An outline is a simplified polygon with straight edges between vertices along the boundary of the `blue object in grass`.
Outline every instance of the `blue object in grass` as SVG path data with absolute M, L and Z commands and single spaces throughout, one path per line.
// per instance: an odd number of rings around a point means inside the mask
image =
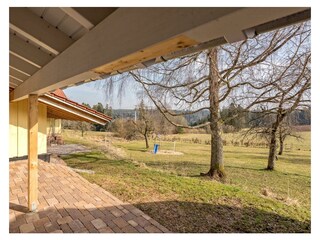
M 154 154 L 156 154 L 157 153 L 159 148 L 159 144 L 154 144 Z

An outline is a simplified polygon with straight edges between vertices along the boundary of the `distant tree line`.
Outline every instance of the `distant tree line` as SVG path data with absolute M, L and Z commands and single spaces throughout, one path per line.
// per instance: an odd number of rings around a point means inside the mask
M 87 131 L 106 131 L 108 124 L 104 125 L 105 126 L 98 124 L 93 124 L 86 122 L 75 121 L 67 120 L 62 120 L 62 128 L 64 129 L 68 129 L 77 130 L 81 131 L 81 135 L 84 136 L 84 133 Z M 105 114 L 109 116 L 112 116 L 112 107 L 107 104 L 106 104 L 105 108 L 102 103 L 99 102 L 91 107 L 90 104 L 86 103 L 82 103 L 82 105 L 86 106 L 99 112 Z
M 94 124 L 83 122 L 64 120 L 62 122 L 63 129 L 71 129 L 80 131 L 82 136 L 88 131 L 110 131 L 115 133 L 119 137 L 129 140 L 144 138 L 146 144 L 146 148 L 149 148 L 149 138 L 161 135 L 176 134 L 182 133 L 186 131 L 184 128 L 172 125 L 157 108 L 153 108 L 146 106 L 142 100 L 135 109 L 113 110 L 107 103 L 105 107 L 100 102 L 92 106 L 86 103 L 83 103 L 84 106 L 91 108 L 97 111 L 113 117 L 113 121 L 105 125 Z M 264 109 L 254 111 L 245 109 L 240 104 L 231 103 L 227 107 L 223 107 L 220 111 L 222 122 L 222 129 L 224 133 L 235 132 L 246 129 L 243 133 L 244 137 L 259 137 L 266 140 L 266 142 L 270 141 L 271 123 L 275 121 L 276 115 L 266 115 Z M 311 125 L 311 110 L 309 106 L 304 108 L 295 110 L 288 114 L 285 120 L 280 126 L 277 135 L 279 146 L 279 150 L 278 155 L 282 155 L 284 148 L 284 142 L 288 136 L 299 138 L 301 136 L 295 132 L 294 126 Z M 201 125 L 209 121 L 209 113 L 206 109 L 205 110 L 185 116 L 181 115 L 170 118 L 180 124 L 194 126 Z M 205 132 L 210 133 L 210 128 L 204 125 Z M 201 132 L 201 128 L 196 130 Z M 181 113 L 184 111 L 175 111 Z
M 224 132 L 238 131 L 245 128 L 256 127 L 267 127 L 270 123 L 270 117 L 265 116 L 265 111 L 262 109 L 254 111 L 246 110 L 239 104 L 232 103 L 226 107 L 222 108 L 220 112 L 223 123 L 223 128 Z M 291 126 L 306 125 L 311 125 L 311 107 L 305 107 L 301 109 L 297 109 L 290 113 L 287 117 L 289 121 Z M 200 118 L 198 117 L 199 120 L 188 124 L 192 126 L 196 126 L 204 123 L 209 121 L 209 113 L 205 111 L 200 112 L 202 113 L 195 113 L 195 115 L 203 116 Z M 193 117 L 193 119 L 197 118 L 197 117 Z
M 86 103 L 81 104 L 85 106 L 93 109 L 99 112 L 113 117 L 113 120 L 105 125 L 86 123 L 88 122 L 83 122 L 67 120 L 62 120 L 62 128 L 65 129 L 80 130 L 83 137 L 86 131 L 107 131 L 114 132 L 119 137 L 129 140 L 139 139 L 143 137 L 145 139 L 147 148 L 149 147 L 148 140 L 151 135 L 162 135 L 182 133 L 185 132 L 183 128 L 172 125 L 157 109 L 146 106 L 142 99 L 135 109 L 120 109 L 114 110 L 107 103 L 105 107 L 100 102 L 92 106 Z M 172 117 L 172 119 L 182 124 L 189 124 L 184 116 Z

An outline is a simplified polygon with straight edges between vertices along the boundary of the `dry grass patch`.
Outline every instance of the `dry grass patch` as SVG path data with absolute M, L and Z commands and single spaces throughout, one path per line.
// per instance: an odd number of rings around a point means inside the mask
M 224 150 L 225 154 L 226 171 L 229 179 L 225 185 L 199 177 L 199 173 L 207 170 L 209 166 L 210 150 L 209 145 L 181 143 L 176 145 L 178 151 L 184 155 L 165 155 L 149 154 L 144 147 L 144 141 L 118 142 L 111 138 L 112 144 L 126 153 L 127 157 L 114 159 L 94 145 L 91 153 L 75 154 L 64 157 L 67 164 L 72 167 L 92 170 L 97 173 L 93 175 L 82 173 L 81 175 L 106 189 L 122 200 L 132 203 L 173 232 L 310 232 L 311 221 L 310 202 L 310 152 L 306 150 L 285 152 L 284 156 L 276 162 L 276 171 L 265 171 L 267 149 L 226 146 Z M 167 145 L 162 144 L 162 150 L 172 148 L 172 143 Z

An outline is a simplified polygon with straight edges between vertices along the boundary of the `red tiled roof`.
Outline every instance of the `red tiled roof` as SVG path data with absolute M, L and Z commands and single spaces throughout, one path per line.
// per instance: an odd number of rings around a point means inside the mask
M 80 108 L 86 111 L 91 113 L 108 120 L 112 120 L 112 117 L 108 116 L 93 109 L 85 106 L 83 105 L 68 99 L 64 93 L 61 89 L 57 89 L 55 92 L 49 93 L 52 96 L 59 99 L 64 101 L 75 106 Z M 61 91 L 58 91 L 59 90 Z
M 64 90 L 58 89 L 56 89 L 53 93 L 58 96 L 64 98 L 68 99 L 63 91 Z

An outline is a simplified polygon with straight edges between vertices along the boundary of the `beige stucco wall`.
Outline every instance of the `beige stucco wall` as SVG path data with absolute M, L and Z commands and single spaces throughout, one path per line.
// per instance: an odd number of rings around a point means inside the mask
M 61 134 L 61 119 L 59 119 L 47 118 L 47 135 L 50 135 Z
M 10 120 L 9 127 L 10 134 L 9 145 L 10 150 L 9 153 L 9 157 L 18 157 L 28 155 L 27 148 L 28 140 L 27 136 L 28 136 L 27 130 L 28 124 L 28 113 L 27 115 L 28 107 L 28 100 L 27 99 L 16 102 L 12 102 L 9 107 L 10 117 L 9 122 Z M 39 103 L 38 116 L 38 154 L 45 153 L 47 152 L 47 139 L 46 135 L 47 127 L 47 109 L 45 104 Z

